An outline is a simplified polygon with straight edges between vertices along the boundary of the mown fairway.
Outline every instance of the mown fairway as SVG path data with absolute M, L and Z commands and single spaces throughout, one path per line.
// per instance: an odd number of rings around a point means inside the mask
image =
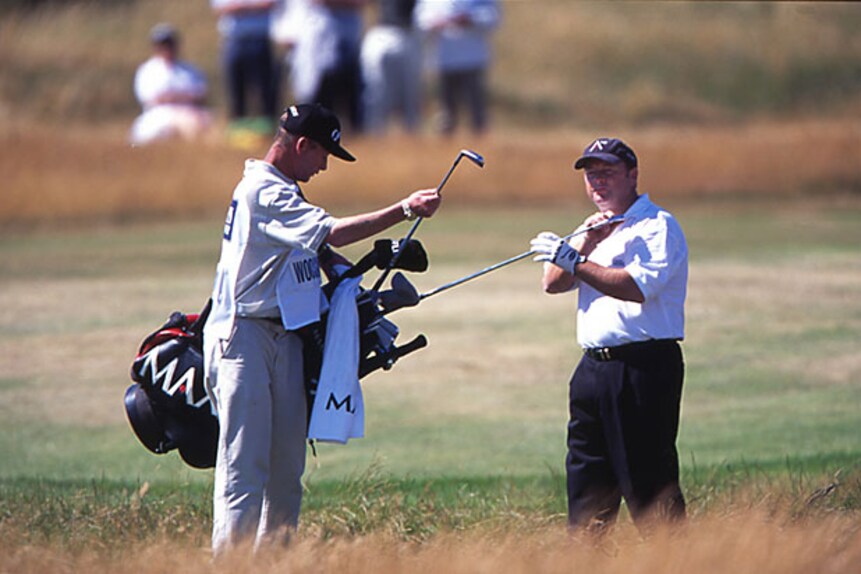
M 681 555 L 668 537 L 643 548 L 626 520 L 614 540 L 620 573 L 637 564 L 651 572 L 665 560 L 714 566 L 768 564 L 779 547 L 799 546 L 780 572 L 804 570 L 857 558 L 861 399 L 859 346 L 861 281 L 859 198 L 838 195 L 816 198 L 685 200 L 669 203 L 686 228 L 692 252 L 686 354 L 688 369 L 680 444 L 684 482 L 694 523 Z M 351 564 L 356 571 L 400 571 L 441 565 L 529 571 L 539 558 L 547 571 L 563 571 L 571 557 L 598 568 L 608 567 L 606 551 L 559 540 L 564 522 L 563 459 L 567 377 L 579 355 L 574 342 L 573 297 L 543 295 L 537 265 L 526 260 L 392 315 L 405 340 L 422 331 L 431 346 L 364 380 L 368 436 L 347 446 L 318 445 L 318 461 L 310 459 L 300 545 L 267 563 L 240 561 L 234 567 L 302 568 L 321 572 Z M 7 566 L 49 571 L 71 560 L 80 568 L 110 571 L 118 559 L 149 571 L 165 567 L 205 571 L 211 473 L 184 468 L 176 453 L 154 456 L 138 443 L 126 422 L 121 397 L 128 383 L 128 368 L 140 339 L 176 309 L 195 311 L 207 297 L 218 247 L 220 220 L 136 225 L 6 235 L 0 245 L 0 461 L 0 529 L 6 541 Z M 541 229 L 568 230 L 585 214 L 577 202 L 539 208 L 447 209 L 419 230 L 433 262 L 428 273 L 412 278 L 423 291 L 525 250 L 528 238 Z M 420 553 L 412 555 L 403 541 L 422 541 Z M 805 550 L 796 542 L 815 534 L 818 542 Z M 762 543 L 746 550 L 744 541 L 756 535 Z M 362 534 L 347 548 L 336 541 Z M 457 543 L 447 533 L 467 537 Z
M 686 353 L 688 371 L 680 445 L 684 470 L 738 462 L 765 468 L 784 466 L 788 460 L 834 465 L 848 463 L 861 454 L 861 390 L 858 345 L 861 340 L 861 261 L 859 257 L 861 202 L 853 196 L 838 196 L 797 200 L 726 200 L 671 204 L 685 226 L 692 250 Z M 120 402 L 138 342 L 173 310 L 196 311 L 207 298 L 219 243 L 218 220 L 187 223 L 117 226 L 65 232 L 43 232 L 5 237 L 0 252 L 2 326 L 0 386 L 0 474 L 3 478 L 106 479 L 128 481 L 209 481 L 209 473 L 186 470 L 174 454 L 160 457 L 147 453 L 131 434 Z M 345 446 L 320 445 L 318 462 L 311 461 L 309 483 L 340 479 L 374 465 L 398 477 L 544 476 L 560 472 L 563 453 L 567 379 L 579 355 L 574 341 L 573 296 L 547 296 L 540 291 L 538 266 L 526 260 L 392 315 L 402 331 L 401 342 L 425 332 L 431 346 L 364 380 L 367 403 L 367 437 Z M 560 204 L 547 209 L 447 209 L 419 231 L 433 260 L 428 274 L 411 276 L 422 292 L 525 250 L 530 237 L 542 229 L 565 231 L 585 215 L 579 205 Z M 348 253 L 360 255 L 365 245 Z

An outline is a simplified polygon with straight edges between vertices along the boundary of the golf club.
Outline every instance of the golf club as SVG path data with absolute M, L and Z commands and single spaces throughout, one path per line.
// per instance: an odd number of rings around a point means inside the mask
M 423 300 L 437 294 L 477 278 L 491 272 L 526 258 L 534 254 L 534 251 L 530 250 L 485 268 L 456 280 L 437 287 L 425 293 L 420 294 L 419 300 Z M 598 229 L 621 222 L 625 219 L 624 215 L 616 215 L 608 219 L 585 228 L 583 228 L 564 237 L 563 239 L 567 240 L 590 231 Z
M 480 168 L 484 167 L 485 160 L 481 155 L 474 151 L 466 149 L 461 149 L 445 176 L 435 190 L 439 195 L 462 158 L 465 157 Z M 394 267 L 400 255 L 403 250 L 399 250 L 391 260 L 387 266 L 380 275 L 371 290 L 378 291 L 390 272 Z M 424 217 L 418 217 L 413 224 L 405 237 L 401 242 L 404 246 L 410 240 L 422 221 Z

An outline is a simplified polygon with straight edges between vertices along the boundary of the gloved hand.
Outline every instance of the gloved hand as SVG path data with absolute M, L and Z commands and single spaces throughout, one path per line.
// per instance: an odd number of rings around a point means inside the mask
M 530 243 L 532 252 L 536 254 L 533 260 L 538 261 L 550 262 L 571 274 L 575 274 L 577 264 L 581 263 L 585 260 L 576 249 L 570 246 L 566 240 L 551 232 L 542 232 L 532 239 Z

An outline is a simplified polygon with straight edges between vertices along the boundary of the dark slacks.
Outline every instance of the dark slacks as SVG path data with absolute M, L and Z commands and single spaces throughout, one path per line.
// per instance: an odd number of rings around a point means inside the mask
M 276 70 L 269 38 L 265 36 L 259 37 L 226 39 L 222 49 L 222 62 L 227 90 L 230 120 L 255 115 L 249 111 L 248 96 L 255 95 L 259 98 L 258 115 L 272 118 L 276 116 L 278 86 Z
M 485 68 L 478 68 L 468 70 L 444 71 L 440 72 L 440 99 L 442 106 L 441 131 L 446 134 L 451 134 L 457 128 L 459 112 L 462 105 L 466 106 L 470 119 L 472 131 L 477 134 L 481 133 L 487 128 L 487 99 L 485 83 Z
M 639 525 L 652 518 L 671 519 L 685 517 L 685 501 L 679 485 L 679 466 L 676 446 L 684 372 L 681 349 L 676 341 L 657 341 L 625 348 L 620 359 L 600 360 L 584 355 L 572 376 L 569 392 L 568 454 L 566 460 L 569 526 L 599 528 L 615 521 L 623 497 L 633 519 Z

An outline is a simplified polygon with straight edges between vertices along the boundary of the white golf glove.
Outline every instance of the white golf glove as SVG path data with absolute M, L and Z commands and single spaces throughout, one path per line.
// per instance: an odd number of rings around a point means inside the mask
M 532 252 L 536 254 L 533 260 L 538 261 L 550 262 L 571 274 L 575 274 L 576 265 L 585 260 L 576 249 L 570 246 L 566 240 L 551 232 L 542 232 L 533 239 L 530 242 Z

